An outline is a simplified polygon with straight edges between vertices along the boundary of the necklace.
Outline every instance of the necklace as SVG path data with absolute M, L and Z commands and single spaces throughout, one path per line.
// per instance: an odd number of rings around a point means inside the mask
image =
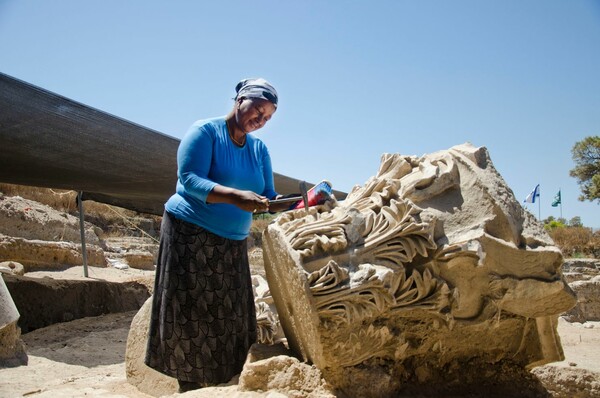
M 241 143 L 236 140 L 234 136 L 233 131 L 230 126 L 229 121 L 230 120 L 226 120 L 226 124 L 229 134 L 230 137 L 235 144 L 240 147 L 244 146 L 245 142 L 245 134 L 244 137 L 243 142 L 241 142 Z

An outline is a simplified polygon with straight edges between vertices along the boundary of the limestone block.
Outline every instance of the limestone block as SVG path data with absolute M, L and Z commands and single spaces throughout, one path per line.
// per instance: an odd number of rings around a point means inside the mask
M 300 362 L 282 344 L 270 345 L 255 344 L 251 348 L 246 362 L 239 379 L 239 391 L 276 391 L 283 394 L 287 397 L 295 397 L 299 398 L 308 397 L 322 398 L 335 397 L 330 390 L 320 371 L 315 366 Z
M 9 366 L 16 366 L 28 363 L 27 362 L 27 356 L 25 352 L 25 348 L 23 342 L 20 337 L 21 333 L 16 321 L 0 328 L 0 367 Z
M 538 379 L 543 381 L 545 387 L 550 395 L 554 398 L 593 397 L 600 397 L 600 379 L 597 373 L 584 369 L 574 369 L 562 367 L 546 366 L 537 368 L 532 371 Z
M 7 287 L 1 273 L 0 275 L 0 328 L 2 328 L 17 321 L 19 319 L 20 315 Z
M 569 259 L 564 261 L 563 268 L 563 273 L 568 283 L 569 283 L 581 280 L 589 280 L 594 277 L 600 275 L 600 260 L 596 259 Z
M 572 322 L 600 321 L 600 274 L 588 280 L 581 280 L 571 283 L 570 285 L 577 297 L 577 303 L 575 307 L 568 311 L 565 315 L 568 320 Z
M 126 262 L 131 268 L 147 270 L 155 270 L 155 257 L 152 253 L 145 251 L 129 251 L 122 256 Z
M 397 382 L 393 375 L 408 372 L 426 381 L 425 375 L 451 365 L 476 359 L 482 363 L 494 364 L 507 361 L 522 368 L 563 359 L 563 355 L 556 329 L 557 315 L 573 307 L 576 298 L 561 275 L 562 256 L 542 227 L 520 204 L 494 167 L 486 149 L 465 144 L 420 157 L 384 153 L 378 173 L 361 186 L 356 186 L 344 201 L 311 208 L 308 214 L 303 210 L 284 213 L 268 226 L 262 239 L 266 275 L 289 346 L 303 359 L 316 365 L 333 385 L 347 392 L 356 387 L 348 374 L 373 374 L 386 375 Z M 395 393 L 401 386 L 388 384 L 387 391 L 372 391 L 373 396 Z
M 25 271 L 25 270 L 24 266 L 20 263 L 13 261 L 3 261 L 5 262 L 0 262 L 0 273 L 7 273 L 15 275 L 20 275 L 20 276 L 24 275 Z
M 24 265 L 26 272 L 66 266 L 80 266 L 83 262 L 83 258 L 81 252 L 81 245 L 77 243 L 67 242 L 55 242 L 39 240 L 31 240 L 15 237 L 9 237 L 0 235 L 0 260 L 8 260 L 18 262 Z M 106 267 L 107 263 L 104 255 L 104 251 L 98 245 L 86 245 L 88 266 Z
M 133 319 L 127 341 L 125 362 L 126 364 L 126 373 L 127 381 L 136 387 L 142 392 L 156 397 L 173 394 L 177 392 L 179 387 L 176 379 L 163 374 L 145 365 L 144 361 L 145 357 L 152 302 L 152 297 L 149 297 Z
M 79 218 L 64 212 L 59 212 L 48 206 L 35 201 L 18 197 L 0 196 L 0 217 L 1 233 L 10 236 L 18 237 L 29 240 L 56 241 L 66 241 L 81 242 Z M 86 244 L 99 245 L 100 241 L 92 224 L 84 222 Z
M 0 272 L 0 364 L 4 364 L 5 362 L 24 357 L 25 353 L 24 347 L 20 337 L 20 328 L 16 325 L 20 315 Z

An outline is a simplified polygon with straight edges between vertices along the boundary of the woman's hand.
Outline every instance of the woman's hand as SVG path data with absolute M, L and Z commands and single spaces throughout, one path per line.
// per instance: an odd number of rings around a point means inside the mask
M 237 200 L 233 204 L 243 210 L 255 213 L 261 213 L 269 211 L 269 203 L 268 198 L 257 194 L 251 191 L 238 191 L 237 196 Z
M 273 213 L 276 213 L 286 211 L 295 203 L 293 202 L 286 202 L 282 203 L 269 203 L 269 211 Z M 301 195 L 299 194 L 292 194 L 288 195 L 277 195 L 275 199 L 284 199 L 290 197 L 298 197 Z
M 269 208 L 269 203 L 268 198 L 250 191 L 236 189 L 220 185 L 216 185 L 207 196 L 207 203 L 227 203 L 232 204 L 243 210 L 254 213 L 268 212 Z

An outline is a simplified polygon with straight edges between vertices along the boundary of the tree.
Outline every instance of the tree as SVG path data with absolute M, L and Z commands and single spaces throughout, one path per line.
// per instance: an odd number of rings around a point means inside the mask
M 551 231 L 560 228 L 565 228 L 566 226 L 565 224 L 559 221 L 555 220 L 554 220 L 544 225 L 544 229 L 548 231 Z
M 571 227 L 583 227 L 582 221 L 580 216 L 576 216 L 572 218 L 569 221 L 568 225 Z
M 592 202 L 596 200 L 600 203 L 600 136 L 591 136 L 585 138 L 574 145 L 572 149 L 572 157 L 576 165 L 574 169 L 570 170 L 570 176 L 576 178 L 582 193 L 579 197 L 580 201 L 588 200 Z

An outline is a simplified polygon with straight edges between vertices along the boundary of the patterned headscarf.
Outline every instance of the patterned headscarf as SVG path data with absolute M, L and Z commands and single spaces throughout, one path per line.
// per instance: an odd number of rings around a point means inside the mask
M 236 100 L 241 97 L 250 98 L 261 98 L 270 101 L 276 108 L 278 103 L 278 96 L 277 92 L 273 86 L 263 78 L 251 78 L 240 81 L 235 87 L 237 94 L 235 98 Z

